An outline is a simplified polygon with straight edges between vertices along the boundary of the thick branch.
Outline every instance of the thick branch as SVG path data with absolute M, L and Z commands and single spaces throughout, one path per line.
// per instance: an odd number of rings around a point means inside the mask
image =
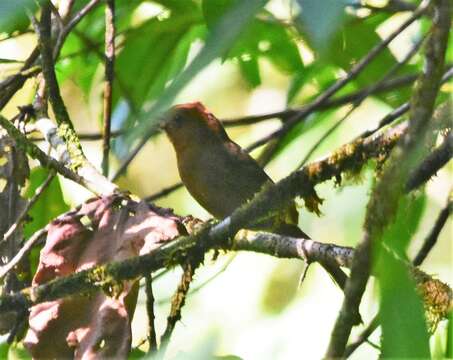
M 114 284 L 123 280 L 132 280 L 164 267 L 171 267 L 177 264 L 187 261 L 188 252 L 194 252 L 200 255 L 211 249 L 221 247 L 226 250 L 241 250 L 265 253 L 276 257 L 301 259 L 309 261 L 323 261 L 341 266 L 346 266 L 350 265 L 354 251 L 352 248 L 337 246 L 338 245 L 320 243 L 309 239 L 301 239 L 266 233 L 240 233 L 229 246 L 221 237 L 212 238 L 217 235 L 215 229 L 206 229 L 192 236 L 184 236 L 164 245 L 148 254 L 87 269 L 66 277 L 53 280 L 46 284 L 39 286 L 25 289 L 18 293 L 0 297 L 0 311 L 20 311 L 32 305 L 47 301 L 55 300 L 63 297 L 82 293 L 88 295 Z M 448 296 L 452 297 L 450 291 Z
M 254 232 L 244 231 L 244 233 L 240 232 L 234 239 L 232 243 L 232 250 L 241 250 L 257 252 L 266 254 L 280 258 L 296 258 L 307 261 L 308 263 L 317 262 L 325 263 L 348 268 L 350 267 L 354 249 L 350 247 L 345 247 L 333 244 L 318 242 L 310 239 L 296 238 L 269 233 Z

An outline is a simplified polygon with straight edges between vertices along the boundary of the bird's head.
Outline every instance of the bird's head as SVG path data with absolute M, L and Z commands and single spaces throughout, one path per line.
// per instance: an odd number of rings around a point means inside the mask
M 190 103 L 177 105 L 169 110 L 162 123 L 162 127 L 177 150 L 193 143 L 199 143 L 201 142 L 222 140 L 229 139 L 219 120 L 211 113 L 199 102 Z

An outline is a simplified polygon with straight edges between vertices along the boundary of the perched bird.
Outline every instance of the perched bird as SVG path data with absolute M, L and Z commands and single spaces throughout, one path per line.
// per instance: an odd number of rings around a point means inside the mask
M 176 151 L 178 168 L 181 179 L 189 192 L 197 202 L 216 218 L 221 219 L 227 217 L 237 208 L 251 198 L 267 183 L 272 183 L 271 179 L 252 157 L 238 145 L 230 139 L 218 119 L 199 102 L 174 106 L 165 122 L 164 128 Z M 264 230 L 271 230 L 293 236 L 307 236 L 297 227 L 288 225 L 297 224 L 298 214 L 294 204 L 291 204 L 280 216 L 272 221 L 255 226 Z
M 267 183 L 272 183 L 271 179 L 253 158 L 238 145 L 229 138 L 220 121 L 199 102 L 195 102 L 176 106 L 171 109 L 162 126 L 172 143 L 176 153 L 179 173 L 184 184 L 189 192 L 197 202 L 216 218 L 222 219 L 228 216 L 237 208 L 255 195 Z M 251 228 L 271 231 L 284 235 L 308 238 L 306 234 L 297 227 L 298 215 L 294 202 L 278 216 L 269 221 L 257 224 Z M 336 275 L 331 273 L 331 269 L 327 269 L 336 279 Z

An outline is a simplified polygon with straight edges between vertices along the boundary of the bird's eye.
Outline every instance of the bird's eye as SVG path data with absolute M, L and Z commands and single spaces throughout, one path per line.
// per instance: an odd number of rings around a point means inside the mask
M 182 125 L 183 121 L 183 119 L 181 115 L 177 114 L 176 114 L 174 118 L 174 124 L 179 127 Z

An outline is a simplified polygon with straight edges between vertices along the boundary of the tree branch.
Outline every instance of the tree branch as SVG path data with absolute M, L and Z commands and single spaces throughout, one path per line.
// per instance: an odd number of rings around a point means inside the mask
M 369 87 L 366 92 L 363 92 L 360 97 L 357 97 L 350 108 L 343 117 L 342 117 L 324 133 L 321 137 L 309 150 L 306 154 L 298 167 L 302 167 L 308 160 L 311 156 L 328 137 L 344 122 L 348 119 L 351 115 L 362 103 L 370 94 L 378 88 L 400 70 L 402 66 L 408 62 L 417 52 L 425 39 L 425 35 L 424 37 L 414 44 L 412 48 L 405 56 L 401 61 L 394 64 L 384 76 L 377 82 Z M 269 159 L 273 156 L 268 153 L 267 155 Z
M 419 75 L 414 74 L 402 76 L 380 83 L 378 87 L 372 85 L 346 95 L 327 100 L 314 109 L 316 111 L 329 109 L 355 102 L 366 93 L 369 95 L 384 92 L 413 84 Z M 222 122 L 225 127 L 232 127 L 250 125 L 272 119 L 279 119 L 285 122 L 296 115 L 305 113 L 306 109 L 309 105 L 298 108 L 291 108 L 280 111 L 257 115 L 253 115 L 236 118 L 227 119 L 223 119 Z
M 253 150 L 263 145 L 271 140 L 282 136 L 289 132 L 293 127 L 317 108 L 322 105 L 341 89 L 348 83 L 359 75 L 366 67 L 373 60 L 402 32 L 411 24 L 416 20 L 426 11 L 428 2 L 424 0 L 421 4 L 405 22 L 381 42 L 374 47 L 359 61 L 349 70 L 346 76 L 340 79 L 332 85 L 315 99 L 311 104 L 307 106 L 304 112 L 297 114 L 289 119 L 284 125 L 277 130 L 250 145 L 246 150 Z
M 453 202 L 450 200 L 446 207 L 442 210 L 437 219 L 433 228 L 429 234 L 425 239 L 423 246 L 422 246 L 412 262 L 412 266 L 420 266 L 426 258 L 426 257 L 432 249 L 437 241 L 437 239 L 451 212 L 453 207 L 452 206 Z M 345 352 L 344 357 L 347 358 L 361 345 L 365 342 L 372 333 L 380 326 L 379 315 L 378 313 L 371 321 L 365 330 L 363 330 L 356 340 L 345 348 Z
M 425 72 L 421 75 L 411 98 L 411 116 L 410 127 L 401 146 L 395 154 L 376 186 L 368 206 L 364 227 L 365 233 L 361 243 L 357 247 L 351 267 L 351 275 L 346 285 L 345 298 L 334 327 L 326 356 L 328 358 L 336 358 L 344 356 L 345 349 L 363 293 L 371 271 L 371 257 L 374 249 L 378 250 L 385 226 L 393 219 L 396 214 L 400 197 L 404 193 L 403 188 L 408 174 L 416 159 L 417 145 L 425 135 L 440 85 L 443 69 L 450 25 L 451 13 L 449 0 L 436 0 L 434 4 L 435 15 L 433 19 L 432 31 L 426 45 L 426 63 Z
M 148 318 L 148 338 L 149 348 L 148 353 L 153 353 L 157 351 L 157 341 L 155 323 L 154 305 L 155 301 L 152 285 L 152 278 L 151 274 L 147 274 L 145 277 L 146 306 Z
M 113 93 L 114 68 L 115 54 L 115 25 L 114 21 L 115 15 L 115 0 L 107 0 L 105 10 L 105 71 L 104 90 L 103 113 L 103 149 L 102 168 L 104 176 L 108 176 L 109 168 L 110 136 L 111 138 L 111 125 Z
M 164 356 L 169 343 L 173 332 L 177 322 L 181 319 L 181 311 L 185 303 L 194 274 L 196 269 L 200 263 L 192 263 L 188 262 L 183 265 L 183 273 L 180 282 L 174 295 L 172 299 L 171 307 L 170 312 L 167 318 L 167 325 L 160 342 L 161 345 L 159 350 L 163 356 Z
M 58 126 L 58 135 L 62 137 L 70 158 L 70 167 L 80 175 L 91 180 L 91 182 L 97 186 L 97 193 L 108 194 L 116 191 L 117 187 L 100 174 L 86 158 L 60 93 L 54 67 L 51 43 L 51 21 L 50 4 L 46 1 L 42 6 L 41 20 L 37 30 L 39 35 L 39 41 L 42 63 L 42 69 L 46 84 L 49 100 L 53 108 Z
M 422 161 L 417 168 L 413 170 L 406 185 L 406 190 L 410 191 L 417 188 L 422 184 L 429 180 L 433 176 L 452 158 L 453 154 L 453 133 L 450 131 L 445 138 L 442 144 L 437 148 Z
M 8 230 L 4 233 L 3 238 L 0 243 L 5 242 L 13 235 L 27 215 L 27 214 L 48 186 L 49 186 L 55 175 L 55 171 L 51 170 L 48 176 L 44 182 L 37 188 L 34 194 L 25 207 L 21 212 L 15 221 Z M 2 278 L 1 274 L 0 278 Z
M 98 194 L 96 190 L 96 186 L 66 167 L 58 161 L 44 153 L 39 147 L 31 142 L 10 122 L 7 119 L 0 115 L 0 124 L 16 142 L 16 146 L 28 154 L 32 158 L 38 160 L 42 166 L 56 170 L 59 174 L 85 187 L 95 193 Z
M 426 258 L 429 253 L 436 243 L 439 235 L 447 221 L 447 220 L 453 209 L 453 192 L 450 192 L 450 198 L 446 206 L 442 210 L 439 214 L 437 218 L 433 227 L 428 235 L 425 239 L 423 245 L 417 254 L 413 261 L 414 266 L 420 266 Z
M 62 278 L 58 278 L 42 285 L 25 289 L 17 293 L 0 297 L 0 311 L 20 311 L 31 306 L 42 302 L 54 300 L 75 294 L 91 294 L 107 286 L 113 281 L 132 280 L 164 267 L 171 267 L 187 261 L 187 255 L 189 251 L 201 256 L 208 250 L 220 247 L 225 250 L 250 251 L 265 253 L 276 257 L 301 259 L 309 261 L 325 261 L 341 266 L 347 266 L 351 264 L 354 250 L 351 248 L 317 242 L 309 239 L 301 239 L 266 233 L 240 232 L 231 243 L 226 242 L 214 225 L 214 227 L 201 228 L 201 232 L 188 236 L 183 236 L 161 246 L 148 254 L 123 260 L 93 267 Z

